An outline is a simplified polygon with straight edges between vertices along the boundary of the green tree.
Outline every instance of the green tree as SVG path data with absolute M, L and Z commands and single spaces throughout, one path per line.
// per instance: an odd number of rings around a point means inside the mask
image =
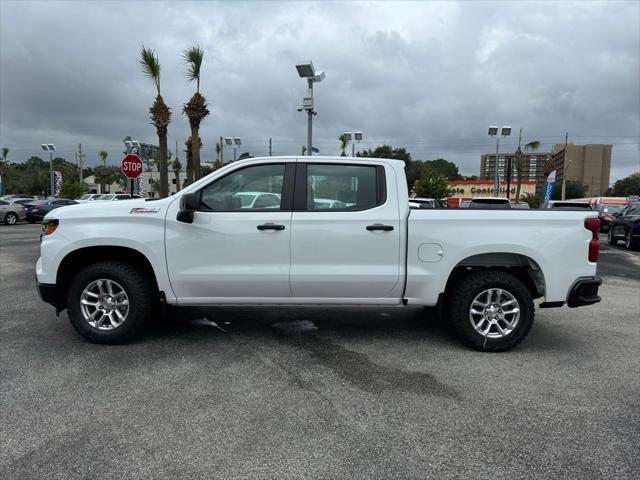
M 525 202 L 531 207 L 529 208 L 538 208 L 542 202 L 542 199 L 540 195 L 534 193 L 528 192 L 524 194 L 523 194 L 521 199 Z
M 219 142 L 216 142 L 215 146 L 216 160 L 218 162 L 220 162 L 221 147 Z
M 99 153 L 100 158 L 101 158 L 103 168 L 104 167 L 106 167 L 106 161 L 108 156 L 108 152 L 104 150 L 101 150 Z M 104 193 L 104 185 L 102 182 L 100 185 L 100 192 L 103 193 Z
M 181 187 L 180 180 L 180 172 L 182 168 L 182 165 L 178 159 L 177 157 L 172 163 L 172 167 L 175 177 L 176 181 L 176 185 L 177 191 L 180 191 Z
M 566 183 L 566 192 L 565 199 L 570 200 L 568 199 L 584 198 L 589 187 L 579 182 L 567 180 Z M 553 188 L 551 195 L 551 200 L 560 200 L 562 195 L 562 182 L 556 182 Z
M 447 179 L 445 176 L 438 174 L 434 174 L 427 172 L 420 177 L 415 183 L 413 190 L 417 196 L 422 197 L 438 199 L 438 200 L 449 197 L 451 195 Z
M 190 100 L 183 107 L 183 113 L 187 115 L 191 131 L 192 166 L 193 176 L 196 180 L 201 178 L 201 171 L 200 152 L 201 142 L 199 134 L 199 129 L 201 121 L 210 113 L 207 107 L 207 103 L 205 98 L 200 92 L 201 68 L 204 54 L 204 50 L 197 45 L 188 49 L 183 52 L 183 59 L 187 66 L 187 78 L 191 81 L 196 81 L 196 91 Z M 187 175 L 189 178 L 189 171 Z
M 343 133 L 338 138 L 338 139 L 340 143 L 340 148 L 341 152 L 340 156 L 345 157 L 347 156 L 345 151 L 348 146 L 349 142 L 349 139 L 347 135 Z
M 161 67 L 157 56 L 152 49 L 142 46 L 139 61 L 143 73 L 153 81 L 156 89 L 156 98 L 149 110 L 152 123 L 155 126 L 159 141 L 159 164 L 160 168 L 159 191 L 160 197 L 164 198 L 168 196 L 168 149 L 167 138 L 168 126 L 171 120 L 171 112 L 161 95 L 160 82 Z
M 306 155 L 306 152 L 307 148 L 304 144 L 301 148 L 301 155 L 304 156 Z
M 627 197 L 631 195 L 640 195 L 640 173 L 634 173 L 634 174 L 619 180 L 614 183 L 613 187 L 607 190 L 606 195 L 618 197 Z
M 86 192 L 87 186 L 84 182 L 74 181 L 63 181 L 60 192 L 60 197 L 70 199 L 75 199 L 79 197 Z
M 459 172 L 458 166 L 454 163 L 441 158 L 424 162 L 424 169 L 430 171 L 432 174 L 444 176 L 448 180 L 460 180 L 462 177 Z
M 100 185 L 100 193 L 105 193 L 105 185 L 110 185 L 118 181 L 118 176 L 115 167 L 112 167 L 100 165 L 94 169 L 94 181 Z

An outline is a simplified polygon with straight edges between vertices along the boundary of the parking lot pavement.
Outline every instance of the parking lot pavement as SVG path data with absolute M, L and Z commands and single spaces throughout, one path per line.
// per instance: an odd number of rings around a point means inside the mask
M 489 354 L 467 350 L 450 336 L 444 324 L 421 309 L 385 309 L 215 308 L 181 311 L 171 319 L 159 322 L 138 342 L 122 346 L 91 345 L 77 336 L 64 315 L 57 319 L 51 307 L 39 301 L 34 286 L 34 265 L 38 255 L 38 226 L 0 227 L 0 322 L 1 422 L 0 477 L 4 479 L 49 478 L 483 478 L 491 479 L 544 478 L 638 478 L 640 438 L 639 290 L 637 254 L 605 247 L 601 258 L 602 302 L 589 308 L 540 310 L 529 338 L 511 353 Z

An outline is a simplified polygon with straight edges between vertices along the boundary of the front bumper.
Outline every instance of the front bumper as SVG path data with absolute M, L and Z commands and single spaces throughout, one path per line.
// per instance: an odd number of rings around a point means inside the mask
M 45 284 L 37 282 L 38 293 L 40 297 L 43 301 L 52 305 L 57 309 L 56 284 Z
M 567 302 L 568 307 L 573 308 L 581 306 L 589 305 L 600 302 L 601 300 L 600 296 L 598 296 L 598 288 L 602 283 L 602 279 L 597 276 L 592 277 L 582 277 L 577 280 L 574 283 L 569 293 Z

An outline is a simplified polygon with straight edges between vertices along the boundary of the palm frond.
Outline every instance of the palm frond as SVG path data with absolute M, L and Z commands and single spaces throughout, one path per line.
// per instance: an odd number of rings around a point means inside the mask
M 160 77 L 161 69 L 158 57 L 152 49 L 142 46 L 140 54 L 139 64 L 142 68 L 142 70 L 145 75 L 153 80 L 157 90 L 157 94 L 160 95 Z
M 534 151 L 538 149 L 541 143 L 540 141 L 536 140 L 535 140 L 528 143 L 524 146 L 524 149 L 525 151 L 530 150 L 534 150 Z
M 195 81 L 197 85 L 197 92 L 199 92 L 201 66 L 203 61 L 204 51 L 202 48 L 196 45 L 188 49 L 183 52 L 183 59 L 187 66 L 187 78 L 191 81 Z

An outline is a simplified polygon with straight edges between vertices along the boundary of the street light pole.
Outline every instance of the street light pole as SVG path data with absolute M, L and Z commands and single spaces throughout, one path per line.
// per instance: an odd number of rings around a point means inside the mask
M 561 200 L 565 200 L 566 188 L 566 182 L 568 166 L 567 159 L 568 137 L 568 132 L 565 132 L 565 146 L 563 154 L 563 176 L 561 196 Z
M 50 161 L 50 196 L 53 196 L 54 189 L 55 187 L 54 183 L 53 162 L 53 153 L 56 149 L 54 144 L 41 144 L 41 148 L 45 151 L 49 151 Z
M 311 157 L 312 153 L 312 135 L 313 115 L 318 114 L 314 109 L 313 88 L 313 84 L 321 82 L 325 77 L 325 72 L 319 72 L 316 74 L 312 61 L 307 64 L 302 64 L 296 65 L 296 68 L 300 77 L 307 79 L 308 88 L 307 92 L 307 96 L 303 98 L 303 106 L 298 107 L 298 111 L 306 111 L 308 117 L 307 122 L 307 150 L 306 154 Z
M 498 167 L 499 157 L 499 145 L 498 126 L 490 126 L 489 128 L 488 135 L 492 137 L 495 136 L 496 138 L 496 147 L 495 170 L 495 179 L 494 194 L 497 198 L 499 195 L 499 184 L 500 180 Z M 511 126 L 503 126 L 501 130 L 501 135 L 505 138 L 510 135 L 511 131 Z

